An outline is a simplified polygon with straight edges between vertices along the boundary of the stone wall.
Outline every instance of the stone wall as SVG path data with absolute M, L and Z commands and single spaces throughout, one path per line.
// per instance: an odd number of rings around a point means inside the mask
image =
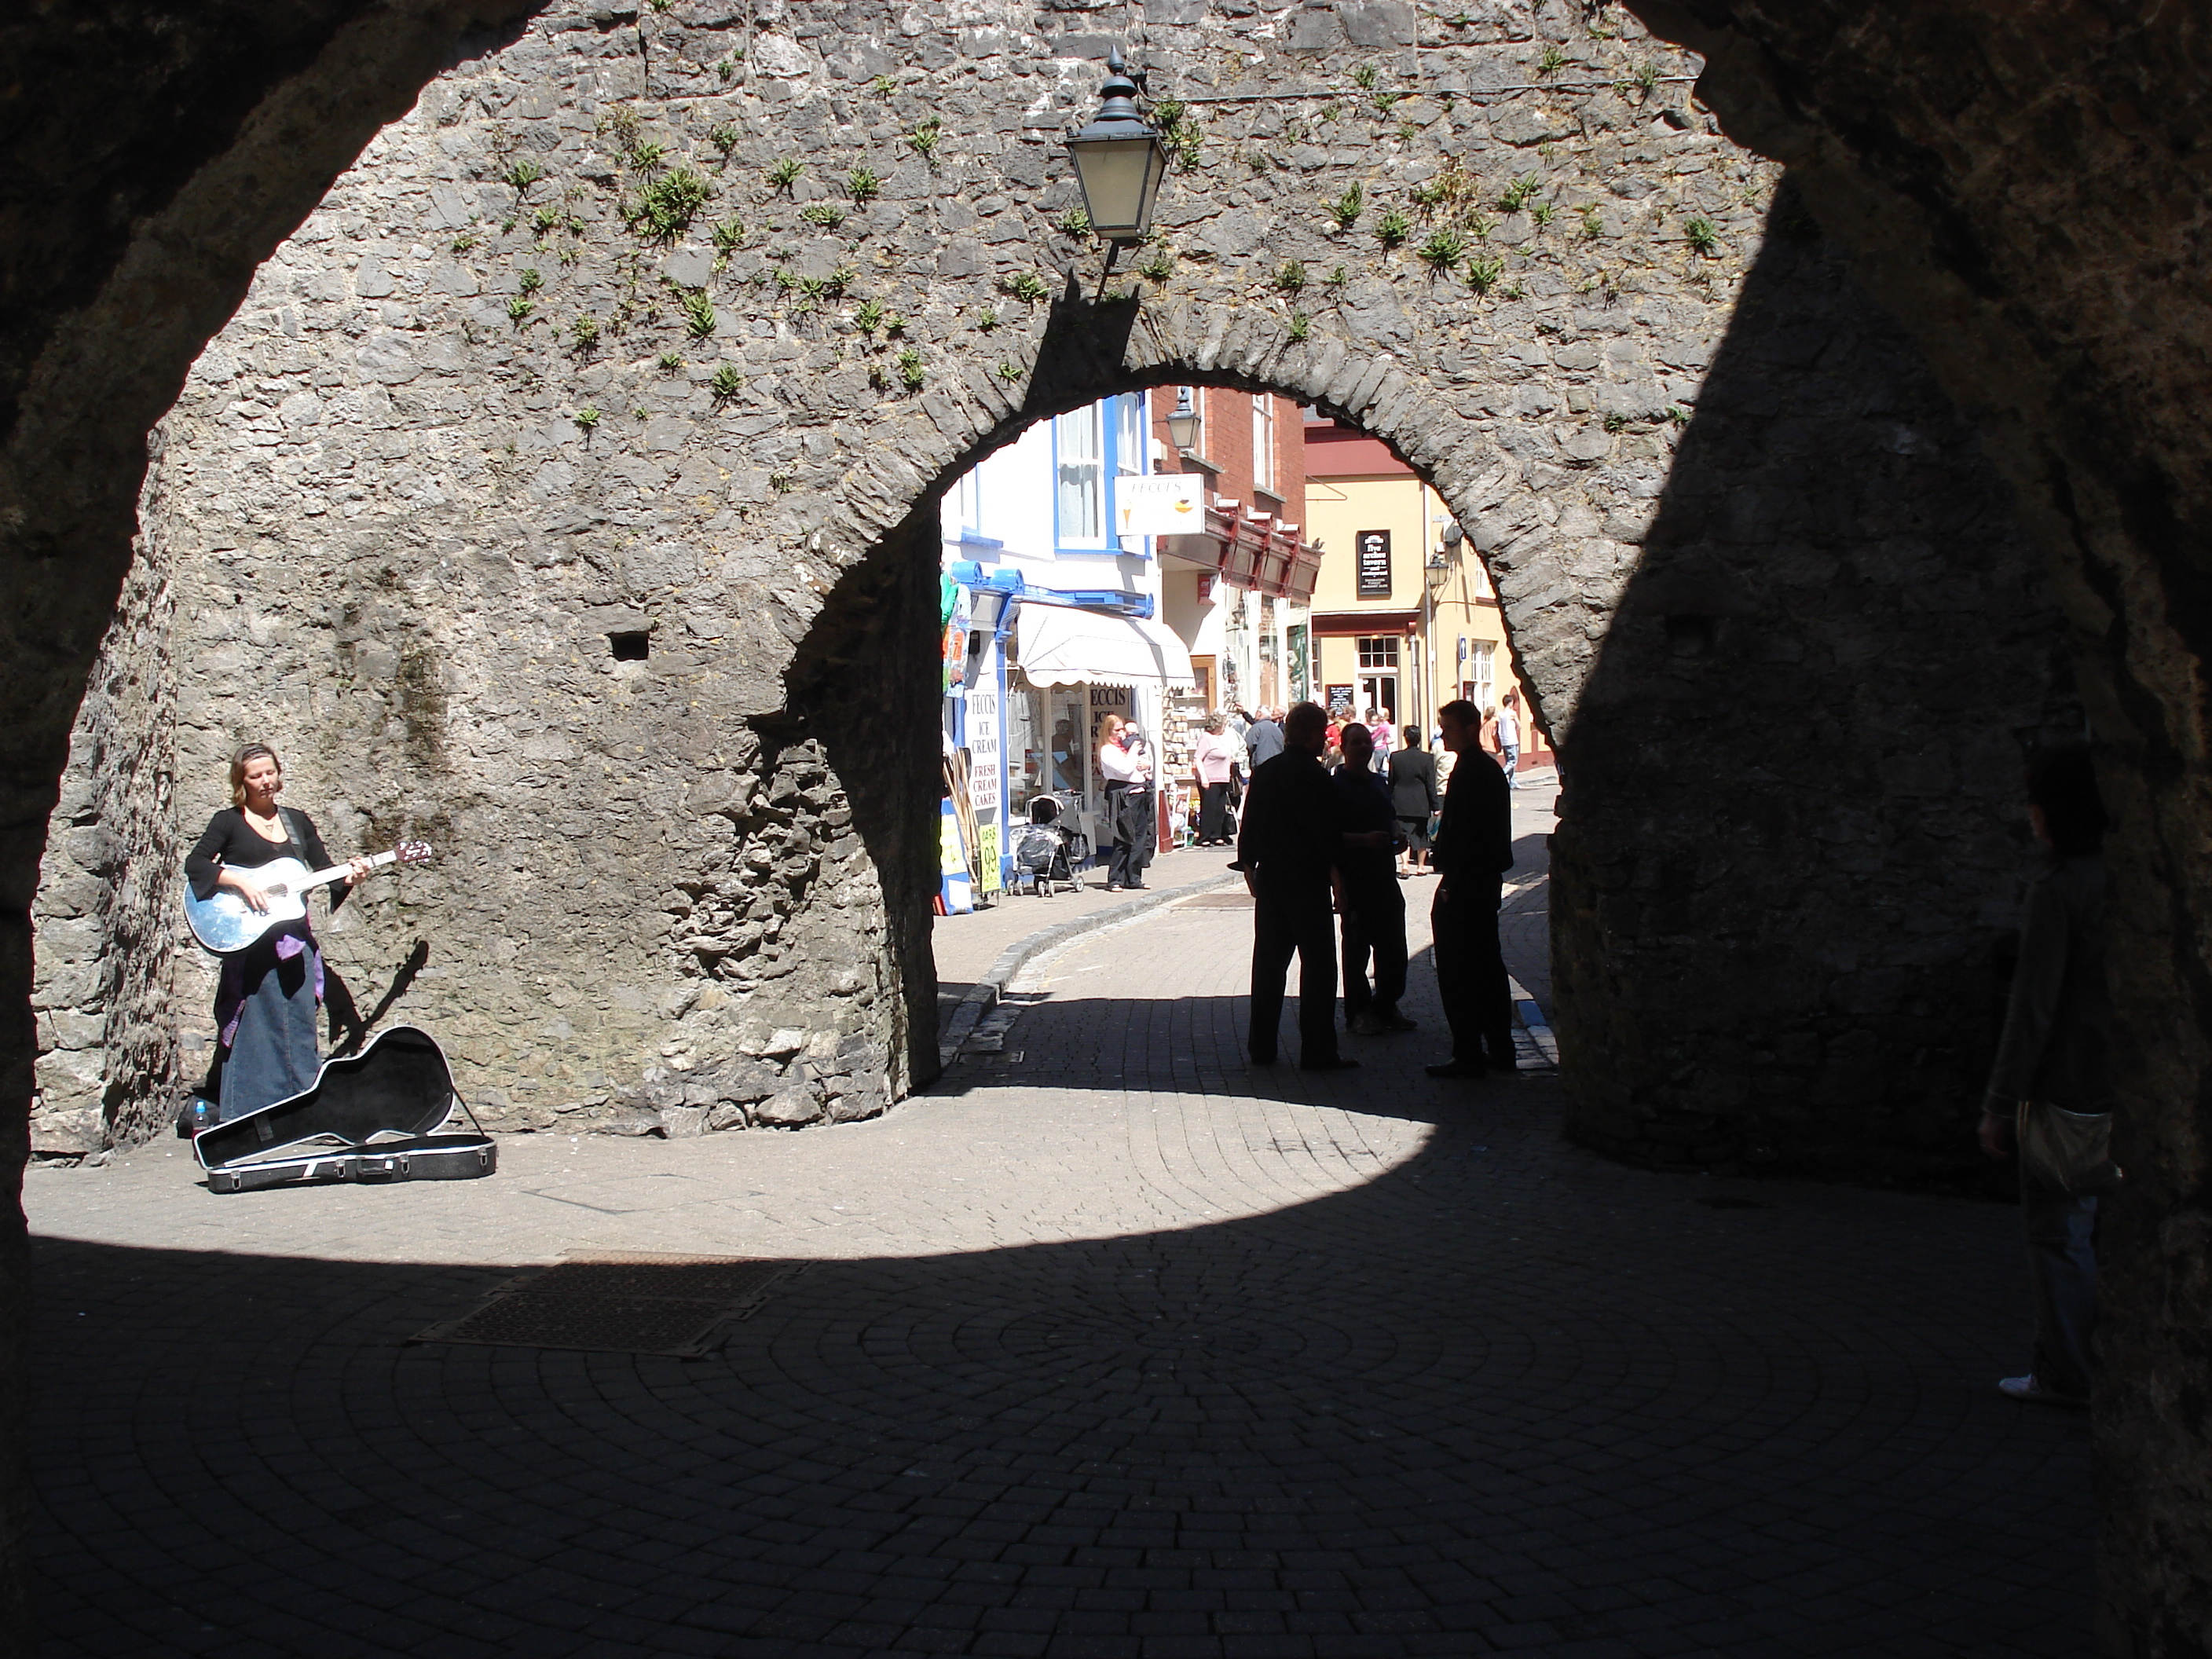
M 1133 386 L 1188 380 L 1275 389 L 1344 411 L 1430 476 L 1484 549 L 1542 720 L 1566 742 L 1587 687 L 1627 709 L 1672 695 L 1680 668 L 1605 642 L 1658 549 L 1759 564 L 1712 670 L 1826 640 L 1735 719 L 1721 679 L 1658 736 L 1616 719 L 1574 772 L 1572 844 L 1589 894 L 1649 885 L 1712 830 L 1736 853 L 1688 890 L 1790 888 L 1796 907 L 1732 908 L 1725 933 L 1662 909 L 1565 908 L 1592 1136 L 1637 1157 L 1720 1160 L 1958 1141 L 1955 1102 L 1907 1124 L 1933 1031 L 1951 1031 L 1946 1081 L 1971 1070 L 1989 945 L 2014 888 L 2008 779 L 1976 736 L 2034 722 L 2052 695 L 2033 575 L 1956 419 L 1833 260 L 1762 253 L 1777 170 L 1721 139 L 1686 94 L 1694 64 L 1623 25 L 1592 32 L 1556 5 L 1437 20 L 1388 3 L 1283 13 L 1154 12 L 1145 47 L 1178 144 L 1158 240 L 1114 270 L 1076 227 L 1060 130 L 1093 107 L 1105 40 L 1081 17 L 979 4 L 954 27 L 872 4 L 732 11 L 685 3 L 632 19 L 573 7 L 464 51 L 267 264 L 171 414 L 147 525 L 175 558 L 176 838 L 220 803 L 222 757 L 249 735 L 276 743 L 334 848 L 428 838 L 438 861 L 366 888 L 329 930 L 337 1040 L 403 1015 L 440 1030 L 492 1122 L 671 1132 L 865 1114 L 927 1073 L 933 679 L 920 640 L 930 548 L 908 527 L 966 461 L 1038 416 Z M 1941 836 L 1896 834 L 1907 812 L 1852 812 L 1836 796 L 1901 779 L 1899 728 L 1944 736 L 1916 789 L 1963 753 Z M 1680 989 L 1811 949 L 1828 967 L 1693 1029 L 1741 1026 L 1686 1065 Z M 1765 281 L 1806 314 L 1771 324 L 1723 390 L 1735 410 L 1787 403 L 1788 460 L 1766 416 L 1704 413 L 1739 298 Z M 1931 617 L 1995 593 L 2002 613 L 1968 673 L 1936 684 L 1917 669 Z M 188 1070 L 204 1061 L 205 965 L 172 956 Z M 1720 1137 L 1708 1120 L 1779 1089 L 1823 1109 Z M 1810 754 L 1791 711 L 1863 706 L 1869 685 L 1902 704 L 1892 720 L 1830 719 Z M 1770 504 L 1711 534 L 1666 528 L 1717 494 Z M 1893 909 L 1917 889 L 1947 896 L 1903 963 Z M 1805 455 L 1848 457 L 1802 526 Z M 1767 757 L 1759 791 L 1716 795 L 1751 753 Z M 1691 456 L 1706 495 L 1667 490 Z
M 32 1125 L 33 1146 L 45 1155 L 80 1156 L 143 1139 L 161 1127 L 176 1073 L 179 1032 L 170 999 L 175 907 L 182 884 L 173 799 L 175 674 L 170 655 L 173 617 L 172 564 L 155 536 L 143 537 L 105 642 L 94 665 L 49 833 L 33 915 L 39 949 L 37 1098 Z
M 2019 795 L 2026 747 L 2084 731 L 2052 605 L 2005 488 L 1898 325 L 1864 303 L 1788 190 L 1707 373 L 1695 422 L 1675 451 L 1636 573 L 1609 627 L 1561 757 L 1565 804 L 1553 847 L 1554 981 L 1571 1133 L 1613 1154 L 1667 1165 L 1928 1179 L 1972 1172 L 1969 1143 L 2000 1022 L 2020 888 L 2036 863 Z
M 2204 423 L 2212 318 L 2187 278 L 2205 263 L 2212 185 L 2204 143 L 2212 42 L 2202 9 L 2037 0 L 2001 11 L 1961 0 L 1730 0 L 1722 6 L 1633 0 L 1656 27 L 1711 54 L 1700 88 L 1739 140 L 1788 161 L 1822 224 L 1852 251 L 1861 279 L 1905 325 L 2016 491 L 2017 511 L 2048 557 L 2114 818 L 2110 956 L 2117 1013 L 2115 1155 L 2130 1179 L 2099 1215 L 2100 1377 L 2094 1426 L 2101 1504 L 2100 1651 L 2136 1659 L 2212 1654 L 2212 1437 L 2206 1434 L 2212 1361 L 2212 736 L 2205 691 L 2212 621 L 2212 433 Z

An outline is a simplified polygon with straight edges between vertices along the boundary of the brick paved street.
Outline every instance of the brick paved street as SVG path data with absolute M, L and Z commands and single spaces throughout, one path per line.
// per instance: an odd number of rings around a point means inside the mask
M 36 1171 L 41 1600 L 48 1655 L 992 1655 L 1118 1656 L 2084 1654 L 2089 1640 L 2089 1508 L 2084 1424 L 2007 1402 L 1990 1385 L 2024 1360 L 2025 1290 L 2012 1212 L 1962 1200 L 1632 1172 L 1563 1145 L 1553 1082 L 1442 1085 L 1420 1076 L 1438 1024 L 1425 957 L 1410 1003 L 1423 1032 L 1347 1042 L 1368 1064 L 1346 1074 L 1248 1073 L 1237 1056 L 1249 911 L 1184 904 L 1104 927 L 1033 965 L 1013 989 L 1035 994 L 995 1054 L 964 1056 L 933 1093 L 866 1125 L 674 1141 L 511 1138 L 485 1182 L 211 1196 L 173 1141 L 100 1170 Z M 815 1262 L 703 1360 L 404 1343 L 526 1264 L 605 1247 L 777 1255 Z

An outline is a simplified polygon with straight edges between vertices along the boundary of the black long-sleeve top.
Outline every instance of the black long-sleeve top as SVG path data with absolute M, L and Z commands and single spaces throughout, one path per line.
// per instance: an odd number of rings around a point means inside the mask
M 2106 878 L 2101 857 L 2084 854 L 2055 860 L 2028 889 L 2017 966 L 1984 1105 L 2001 1113 L 2022 1098 L 2041 1101 L 2078 1113 L 2109 1111 L 2112 1098 L 2106 1070 L 2112 1040 L 2112 1011 L 2106 982 L 2103 934 Z
M 1253 774 L 1240 826 L 1236 866 L 1249 872 L 1261 890 L 1286 893 L 1312 887 L 1326 890 L 1340 852 L 1335 793 L 1329 775 L 1316 757 L 1287 750 L 1259 766 Z
M 1395 842 L 1398 827 L 1391 792 L 1386 780 L 1370 769 L 1355 769 L 1348 761 L 1332 774 L 1340 832 L 1346 836 L 1382 831 L 1385 838 L 1382 848 L 1370 849 L 1340 846 L 1337 866 L 1347 882 L 1389 883 L 1395 890 Z
M 253 829 L 240 809 L 234 807 L 216 811 L 185 861 L 185 872 L 195 896 L 204 901 L 216 892 L 222 867 L 246 870 L 297 855 L 313 869 L 328 868 L 332 863 L 311 817 L 299 809 L 280 808 L 280 813 L 296 822 L 301 845 L 296 854 L 290 842 L 270 842 Z M 341 884 L 326 889 L 331 910 L 343 904 L 349 890 Z
M 1456 872 L 1486 874 L 1506 871 L 1513 866 L 1510 793 L 1502 769 L 1485 752 L 1471 749 L 1459 755 L 1444 792 L 1438 832 L 1431 853 L 1431 864 L 1447 877 Z

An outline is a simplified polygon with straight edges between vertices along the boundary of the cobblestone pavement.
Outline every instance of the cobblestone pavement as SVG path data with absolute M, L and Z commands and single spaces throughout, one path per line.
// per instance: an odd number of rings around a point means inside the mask
M 491 1181 L 214 1197 L 165 1146 L 100 1170 L 36 1171 L 41 1596 L 48 1655 L 976 1655 L 1138 1656 L 2085 1654 L 2090 1613 L 2087 1437 L 2076 1418 L 2014 1406 L 1990 1386 L 2022 1360 L 2026 1299 L 2012 1212 L 1962 1200 L 1632 1172 L 1565 1146 L 1550 1081 L 1442 1085 L 1419 1074 L 1437 1024 L 1425 969 L 1415 970 L 1415 1035 L 1348 1041 L 1357 1073 L 1247 1072 L 1237 1057 L 1249 912 L 1188 903 L 1103 929 L 1034 966 L 1002 1054 L 963 1059 L 933 1093 L 867 1125 L 675 1142 L 507 1138 Z M 813 1261 L 703 1360 L 405 1343 L 527 1263 L 604 1247 L 752 1254 Z
M 1083 886 L 1042 898 L 1032 895 L 997 895 L 988 906 L 967 915 L 935 918 L 932 939 L 940 980 L 954 986 L 971 983 L 1006 948 L 1030 933 L 1080 915 L 1115 908 L 1145 896 L 1145 891 L 1107 893 L 1104 889 L 1106 872 L 1103 866 L 1080 872 Z M 1146 890 L 1156 891 L 1182 886 L 1224 872 L 1235 853 L 1228 848 L 1191 847 L 1161 854 L 1146 871 Z

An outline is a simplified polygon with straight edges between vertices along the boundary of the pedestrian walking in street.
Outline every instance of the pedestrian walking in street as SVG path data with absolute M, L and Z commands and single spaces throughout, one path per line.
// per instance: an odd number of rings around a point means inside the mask
M 1423 870 L 1430 843 L 1429 826 L 1440 802 L 1437 758 L 1419 745 L 1417 726 L 1409 722 L 1403 729 L 1402 746 L 1387 755 L 1387 775 L 1402 847 L 1400 875 L 1410 876 Z
M 1247 736 L 1248 767 L 1249 774 L 1256 775 L 1258 769 L 1283 752 L 1285 744 L 1284 731 L 1273 708 L 1263 706 L 1258 711 Z
M 2094 1232 L 2099 1192 L 2111 1189 L 2118 1175 L 2110 1164 L 2112 1014 L 2105 969 L 2106 874 L 2100 851 L 2106 820 L 2087 746 L 2070 744 L 2039 751 L 2029 762 L 2027 780 L 2030 824 L 2050 860 L 2029 888 L 2006 1018 L 1984 1103 L 1978 1139 L 1986 1152 L 1997 1158 L 2018 1142 L 2021 1205 L 2035 1312 L 2032 1370 L 1998 1382 L 2002 1392 L 2022 1401 L 2086 1406 L 2094 1376 L 2091 1341 L 2096 1321 Z
M 1368 727 L 1351 723 L 1341 732 L 1344 761 L 1333 775 L 1341 844 L 1339 858 L 1344 1003 L 1348 1030 L 1362 1036 L 1416 1028 L 1398 1009 L 1406 985 L 1407 962 L 1404 896 L 1395 870 L 1397 821 L 1389 785 L 1373 768 L 1374 748 Z
M 1392 751 L 1395 729 L 1388 709 L 1375 712 L 1366 723 L 1375 756 L 1386 760 Z
M 1134 724 L 1109 716 L 1099 753 L 1100 772 L 1105 782 L 1108 826 L 1113 837 L 1107 891 L 1143 888 L 1142 873 L 1156 839 L 1151 757 Z
M 1438 712 L 1445 745 L 1455 757 L 1431 860 L 1440 878 L 1431 909 L 1433 955 L 1440 996 L 1452 1037 L 1452 1056 L 1425 1068 L 1432 1078 L 1480 1078 L 1488 1070 L 1510 1073 L 1517 1069 L 1512 1032 L 1511 997 L 1498 933 L 1503 872 L 1513 864 L 1510 801 L 1503 772 L 1480 746 L 1485 723 L 1480 711 L 1468 700 L 1454 700 Z
M 1283 726 L 1285 750 L 1255 770 L 1247 794 L 1236 863 L 1255 900 L 1248 1054 L 1255 1066 L 1274 1062 L 1289 963 L 1294 954 L 1299 961 L 1300 1066 L 1307 1070 L 1334 1070 L 1358 1064 L 1339 1055 L 1335 1024 L 1335 940 L 1331 913 L 1340 849 L 1334 786 L 1320 760 L 1328 717 L 1314 703 L 1300 703 L 1291 709 Z
M 1497 714 L 1497 737 L 1500 764 L 1510 789 L 1517 789 L 1517 765 L 1522 744 L 1521 725 L 1517 694 L 1509 690 L 1501 700 Z
M 1228 824 L 1228 810 L 1236 766 L 1244 752 L 1243 745 L 1227 735 L 1225 715 L 1216 712 L 1207 719 L 1193 750 L 1194 779 L 1200 794 L 1197 843 L 1201 846 L 1229 845 L 1232 837 Z

